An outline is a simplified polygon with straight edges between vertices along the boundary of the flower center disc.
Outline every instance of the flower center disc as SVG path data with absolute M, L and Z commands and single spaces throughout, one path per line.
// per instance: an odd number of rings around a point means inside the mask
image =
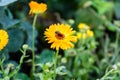
M 64 39 L 65 35 L 60 32 L 61 31 L 56 31 L 55 33 L 55 37 L 59 40 L 60 40 Z

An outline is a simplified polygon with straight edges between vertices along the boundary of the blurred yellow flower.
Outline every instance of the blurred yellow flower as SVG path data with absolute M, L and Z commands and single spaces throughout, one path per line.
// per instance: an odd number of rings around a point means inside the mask
M 78 27 L 80 30 L 89 29 L 90 27 L 84 23 L 80 23 L 78 26 Z
M 52 43 L 51 46 L 51 48 L 58 50 L 60 48 L 64 50 L 67 49 L 74 47 L 74 44 L 71 42 L 76 42 L 77 41 L 77 37 L 72 35 L 76 32 L 72 30 L 73 29 L 69 27 L 71 26 L 64 24 L 51 24 L 53 25 L 49 25 L 51 26 L 47 29 L 46 30 L 44 33 L 44 34 L 46 38 L 47 41 L 48 39 L 48 43 Z
M 89 30 L 87 30 L 87 36 L 89 37 L 93 37 L 94 35 L 93 31 Z
M 80 39 L 82 34 L 80 31 L 78 34 L 77 32 L 77 38 Z
M 86 33 L 84 33 L 78 32 L 77 34 L 77 38 L 80 39 L 86 39 L 87 37 Z
M 29 3 L 30 9 L 29 15 L 30 14 L 35 14 L 44 13 L 47 9 L 47 5 L 43 3 L 38 3 L 34 1 L 32 1 Z
M 77 38 L 79 39 L 83 38 L 82 39 L 90 38 L 88 37 L 93 37 L 94 35 L 93 31 L 91 31 L 89 26 L 84 23 L 79 23 L 78 27 L 80 31 L 77 33 Z
M 7 45 L 8 41 L 8 33 L 6 31 L 2 30 L 0 30 L 0 51 Z

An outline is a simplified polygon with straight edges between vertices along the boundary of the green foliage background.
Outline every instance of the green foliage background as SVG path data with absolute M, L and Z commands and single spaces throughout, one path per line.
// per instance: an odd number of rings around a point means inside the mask
M 109 75 L 107 80 L 119 80 L 120 78 L 120 69 L 119 71 L 120 65 L 120 1 L 118 0 L 35 0 L 38 2 L 43 2 L 47 4 L 48 8 L 46 13 L 38 17 L 37 22 L 35 34 L 36 54 L 36 63 L 42 63 L 44 64 L 52 61 L 52 59 L 54 51 L 50 49 L 50 45 L 44 40 L 44 36 L 43 34 L 46 28 L 53 23 L 65 23 L 69 24 L 76 30 L 78 30 L 77 27 L 79 23 L 85 23 L 91 27 L 95 34 L 95 38 L 96 42 L 95 43 L 91 43 L 91 45 L 86 46 L 90 46 L 97 43 L 96 47 L 91 48 L 91 47 L 86 50 L 86 48 L 82 48 L 78 45 L 80 48 L 73 49 L 66 51 L 60 51 L 60 58 L 59 62 L 63 57 L 67 58 L 68 63 L 63 64 L 62 62 L 58 63 L 58 65 L 63 65 L 67 67 L 67 71 L 66 71 L 68 75 L 62 76 L 58 76 L 58 80 L 95 80 L 100 78 L 104 75 L 107 70 L 111 69 L 113 65 L 117 65 L 117 73 L 113 73 Z M 32 39 L 31 35 L 32 33 L 32 24 L 33 16 L 29 15 L 29 8 L 28 4 L 31 0 L 2 0 L 6 2 L 4 2 L 0 1 L 0 29 L 6 29 L 9 35 L 9 42 L 7 46 L 0 52 L 0 56 L 1 60 L 5 55 L 5 62 L 4 67 L 5 66 L 11 63 L 15 65 L 13 66 L 15 67 L 19 64 L 19 60 L 22 54 L 21 54 L 19 50 L 22 46 L 24 44 L 28 44 L 30 48 Z M 31 66 L 29 60 L 30 62 L 31 56 L 31 50 L 28 50 L 27 53 L 28 57 L 23 61 L 25 61 L 20 71 L 17 75 L 16 78 L 23 80 L 29 80 L 29 71 Z M 74 53 L 78 54 L 79 58 L 76 60 L 74 54 L 72 57 L 70 53 Z M 41 67 L 37 69 L 37 73 L 41 72 Z M 1 75 L 0 75 L 1 78 L 3 76 Z M 71 21 L 72 19 L 73 23 Z M 73 65 L 75 66 L 70 66 Z

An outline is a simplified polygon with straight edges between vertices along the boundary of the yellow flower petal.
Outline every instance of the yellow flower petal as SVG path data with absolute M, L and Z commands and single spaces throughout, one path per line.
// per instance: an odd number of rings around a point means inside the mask
M 93 37 L 94 35 L 93 31 L 89 30 L 87 30 L 87 36 L 89 37 Z
M 2 30 L 0 30 L 0 51 L 7 45 L 8 41 L 8 33 L 6 31 Z
M 77 34 L 77 38 L 80 39 L 86 39 L 87 38 L 87 34 L 86 33 L 82 33 L 80 32 L 78 33 Z
M 78 26 L 79 29 L 82 30 L 86 29 L 90 29 L 90 27 L 84 23 L 80 23 Z
M 29 14 L 35 14 L 44 13 L 47 9 L 47 5 L 43 3 L 38 3 L 34 1 L 31 1 L 29 4 L 30 10 Z

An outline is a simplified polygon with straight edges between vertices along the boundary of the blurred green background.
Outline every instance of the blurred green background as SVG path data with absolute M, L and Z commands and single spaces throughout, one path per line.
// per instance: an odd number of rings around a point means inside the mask
M 78 24 L 80 23 L 84 23 L 90 26 L 93 31 L 95 35 L 94 35 L 97 45 L 91 52 L 93 54 L 81 54 L 81 58 L 80 59 L 82 62 L 80 68 L 81 73 L 79 74 L 81 78 L 73 78 L 73 76 L 69 75 L 61 77 L 62 76 L 58 76 L 58 80 L 72 80 L 70 79 L 77 80 L 96 80 L 96 79 L 101 77 L 105 74 L 105 70 L 115 64 L 120 68 L 120 53 L 120 37 L 119 39 L 120 33 L 120 0 L 34 0 L 40 3 L 41 2 L 46 3 L 48 7 L 47 11 L 43 14 L 38 16 L 35 34 L 35 36 L 36 42 L 35 40 L 36 48 L 36 55 L 44 57 L 43 58 L 39 60 L 36 61 L 40 62 L 39 61 L 43 60 L 44 63 L 44 58 L 48 56 L 44 56 L 49 54 L 46 53 L 50 53 L 50 45 L 45 41 L 43 33 L 44 33 L 45 29 L 49 27 L 49 25 L 53 24 L 54 23 L 65 23 L 71 25 L 77 32 L 78 30 Z M 5 59 L 6 64 L 12 63 L 17 66 L 19 62 L 20 56 L 21 58 L 21 53 L 19 50 L 22 46 L 24 44 L 28 44 L 31 48 L 31 42 L 32 38 L 31 35 L 32 31 L 32 27 L 33 15 L 29 15 L 29 10 L 30 10 L 28 5 L 30 1 L 31 0 L 18 0 L 14 2 L 14 0 L 2 0 L 6 2 L 4 2 L 0 1 L 0 29 L 4 29 L 8 31 L 9 35 L 9 42 L 7 46 L 4 50 L 0 52 L 0 56 L 1 60 L 5 55 L 6 57 L 6 61 Z M 30 63 L 23 63 L 22 67 L 20 72 L 25 74 L 24 75 L 20 74 L 21 77 L 21 75 L 25 77 L 26 75 L 29 76 L 29 71 L 31 67 Z M 107 80 L 119 80 L 120 78 L 120 71 L 118 68 L 118 72 L 119 73 L 109 76 L 113 78 Z M 25 58 L 25 62 L 31 58 L 31 52 L 29 49 L 26 54 L 30 57 Z M 68 53 L 61 50 L 59 54 L 63 57 Z M 46 59 L 45 62 L 49 61 L 52 55 L 51 53 Z M 47 54 L 42 54 L 45 53 Z M 93 61 L 92 63 L 90 62 Z

